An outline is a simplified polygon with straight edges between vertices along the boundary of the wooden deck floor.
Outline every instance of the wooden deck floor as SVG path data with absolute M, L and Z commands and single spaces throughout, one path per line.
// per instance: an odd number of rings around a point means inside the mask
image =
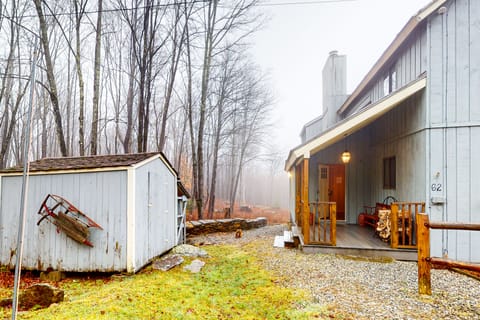
M 417 250 L 399 249 L 392 249 L 389 243 L 382 241 L 379 237 L 374 234 L 374 230 L 369 227 L 363 227 L 356 225 L 343 224 L 339 223 L 336 228 L 336 246 L 316 245 L 317 244 L 304 245 L 302 249 L 306 252 L 316 253 L 314 252 L 328 253 L 374 257 L 382 257 L 380 256 L 390 257 L 398 260 L 417 261 Z

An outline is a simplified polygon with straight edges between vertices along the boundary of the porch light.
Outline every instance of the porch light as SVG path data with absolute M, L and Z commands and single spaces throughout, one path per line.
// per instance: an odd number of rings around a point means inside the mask
M 341 158 L 342 162 L 345 164 L 349 163 L 350 159 L 351 159 L 351 155 L 349 151 L 346 150 L 342 153 Z

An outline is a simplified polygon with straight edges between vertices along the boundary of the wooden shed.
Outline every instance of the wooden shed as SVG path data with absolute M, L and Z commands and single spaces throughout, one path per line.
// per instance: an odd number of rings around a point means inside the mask
M 22 263 L 24 269 L 45 270 L 49 269 L 76 272 L 124 272 L 136 272 L 155 257 L 169 250 L 176 245 L 182 231 L 177 228 L 184 219 L 179 219 L 184 213 L 179 211 L 177 173 L 162 153 L 134 154 L 42 159 L 31 163 L 26 206 L 27 212 Z M 12 267 L 15 263 L 22 183 L 22 168 L 14 168 L 0 171 L 0 264 Z M 38 214 L 43 201 L 50 193 L 66 199 L 102 228 L 89 228 L 89 240 L 93 247 L 75 241 L 51 221 L 38 223 L 42 216 Z

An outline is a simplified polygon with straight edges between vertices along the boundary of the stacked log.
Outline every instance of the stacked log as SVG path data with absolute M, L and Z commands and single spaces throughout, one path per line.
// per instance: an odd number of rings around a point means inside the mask
M 267 225 L 267 219 L 263 217 L 261 217 L 254 219 L 243 219 L 239 218 L 227 219 L 209 220 L 205 220 L 191 221 L 187 222 L 187 235 L 195 235 L 212 233 L 219 232 L 234 232 L 238 230 L 238 229 L 245 230 L 263 227 Z
M 390 219 L 391 210 L 378 210 L 378 212 L 379 220 L 377 224 L 376 231 L 379 236 L 383 241 L 387 242 L 390 240 L 391 232 L 391 217 Z

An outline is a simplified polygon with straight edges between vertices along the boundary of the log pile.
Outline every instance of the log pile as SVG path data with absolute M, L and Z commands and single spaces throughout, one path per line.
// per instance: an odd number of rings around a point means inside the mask
M 391 220 L 390 218 L 391 210 L 378 210 L 378 215 L 379 219 L 377 224 L 376 231 L 379 236 L 383 241 L 387 242 L 390 240 L 391 232 Z
M 243 219 L 239 218 L 229 219 L 207 220 L 190 221 L 186 223 L 187 231 L 187 235 L 196 235 L 212 233 L 219 232 L 235 232 L 240 229 L 245 230 L 263 227 L 267 225 L 267 219 L 263 217 L 260 217 L 255 219 Z

